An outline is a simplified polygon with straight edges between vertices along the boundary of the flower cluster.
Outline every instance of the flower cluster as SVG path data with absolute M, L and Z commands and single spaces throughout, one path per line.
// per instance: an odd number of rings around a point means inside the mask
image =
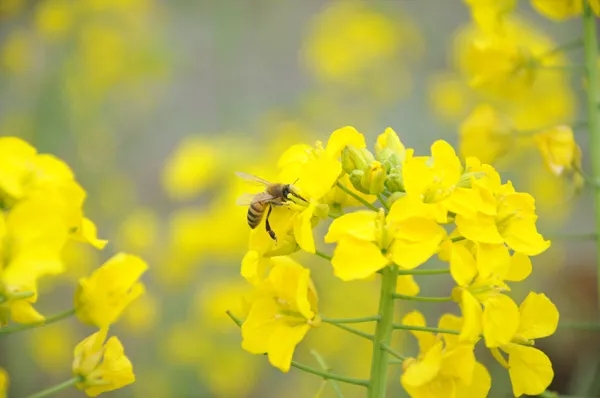
M 143 285 L 138 280 L 147 267 L 146 262 L 133 255 L 118 252 L 88 278 L 81 278 L 74 298 L 75 308 L 54 316 L 45 317 L 33 307 L 38 298 L 37 287 L 41 277 L 65 273 L 64 251 L 68 243 L 77 242 L 100 249 L 106 247 L 107 241 L 98 238 L 95 224 L 85 216 L 83 209 L 86 193 L 76 180 L 74 174 L 65 162 L 51 155 L 38 153 L 33 146 L 16 137 L 1 137 L 0 142 L 0 255 L 0 333 L 11 331 L 10 322 L 35 326 L 56 321 L 74 313 L 82 322 L 99 327 L 100 331 L 82 342 L 76 347 L 73 368 L 78 386 L 90 396 L 122 387 L 135 381 L 132 368 L 117 337 L 112 337 L 103 345 L 110 325 L 114 323 L 126 307 L 143 292 Z
M 413 149 L 406 147 L 390 127 L 377 137 L 374 153 L 368 149 L 363 135 L 350 126 L 333 131 L 326 145 L 295 145 L 286 150 L 278 161 L 279 182 L 297 182 L 289 188 L 303 199 L 291 195 L 283 199 L 283 205 L 265 205 L 265 214 L 260 224 L 251 231 L 248 250 L 242 261 L 241 274 L 256 290 L 248 302 L 248 314 L 242 325 L 243 348 L 252 353 L 268 355 L 271 364 L 287 373 L 291 365 L 294 349 L 311 329 L 326 323 L 344 323 L 319 314 L 317 294 L 308 270 L 291 257 L 294 252 L 303 251 L 331 260 L 334 275 L 343 281 L 362 280 L 382 274 L 382 283 L 379 315 L 369 319 L 377 321 L 375 335 L 362 334 L 373 341 L 373 366 L 367 388 L 374 391 L 382 369 L 375 363 L 387 355 L 394 355 L 403 362 L 402 385 L 411 397 L 462 396 L 486 397 L 491 385 L 491 379 L 485 367 L 475 359 L 474 347 L 481 340 L 500 363 L 508 369 L 515 396 L 540 394 L 547 388 L 553 377 L 552 365 L 545 354 L 532 346 L 534 340 L 554 334 L 559 316 L 556 307 L 544 294 L 531 292 L 519 307 L 508 294 L 510 283 L 524 281 L 532 272 L 531 257 L 546 251 L 551 244 L 537 232 L 534 199 L 530 194 L 516 191 L 510 181 L 503 182 L 495 168 L 472 157 L 461 160 L 450 145 L 441 139 L 432 144 L 430 155 L 416 155 Z M 443 314 L 438 327 L 427 330 L 424 316 L 415 310 L 406 314 L 396 328 L 412 331 L 419 341 L 419 355 L 407 359 L 390 348 L 393 299 L 432 301 L 455 301 L 461 315 Z M 456 285 L 446 298 L 417 297 L 419 287 L 413 275 L 450 273 Z M 435 255 L 448 266 L 433 272 L 418 269 Z M 315 227 L 333 218 L 321 243 L 316 237 Z M 334 243 L 335 247 L 331 257 L 317 249 L 323 243 Z M 273 240 L 266 228 L 268 222 L 278 238 Z
M 568 74 L 563 72 L 576 67 L 568 63 L 567 52 L 582 45 L 579 41 L 558 44 L 533 24 L 517 15 L 516 1 L 466 0 L 466 4 L 470 11 L 472 22 L 457 31 L 452 50 L 452 72 L 434 82 L 431 93 L 434 106 L 440 114 L 455 121 L 461 120 L 459 131 L 459 153 L 464 157 L 476 156 L 483 162 L 492 164 L 504 160 L 521 170 L 524 163 L 531 164 L 532 155 L 538 157 L 545 167 L 543 175 L 547 175 L 548 185 L 564 184 L 563 190 L 579 192 L 584 182 L 581 170 L 581 154 L 573 133 L 576 105 Z M 532 0 L 532 6 L 542 14 L 557 20 L 569 18 L 581 13 L 583 1 Z M 557 212 L 556 197 L 563 195 L 545 195 L 544 202 L 554 202 L 553 212 Z M 589 2 L 596 12 L 599 4 L 594 0 Z

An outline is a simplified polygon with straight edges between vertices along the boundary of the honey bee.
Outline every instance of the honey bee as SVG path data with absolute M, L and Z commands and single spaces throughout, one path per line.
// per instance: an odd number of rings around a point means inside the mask
M 295 191 L 292 184 L 272 183 L 253 175 L 242 172 L 236 172 L 237 176 L 247 181 L 261 184 L 265 187 L 265 191 L 254 194 L 243 194 L 235 203 L 239 205 L 248 205 L 247 217 L 247 221 L 250 228 L 255 229 L 260 223 L 266 211 L 265 227 L 267 232 L 272 239 L 277 241 L 276 235 L 270 226 L 269 219 L 273 206 L 281 206 L 286 204 L 289 195 L 294 196 L 304 201 L 307 201 Z

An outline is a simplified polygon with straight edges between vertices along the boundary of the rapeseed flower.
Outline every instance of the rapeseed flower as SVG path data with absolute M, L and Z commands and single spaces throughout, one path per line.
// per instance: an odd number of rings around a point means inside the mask
M 102 328 L 97 332 L 89 336 L 76 346 L 74 352 L 74 360 L 72 366 L 73 374 L 80 377 L 81 381 L 76 384 L 77 388 L 84 391 L 88 396 L 93 397 L 97 396 L 104 392 L 112 391 L 121 388 L 134 382 L 135 378 L 130 360 L 125 356 L 123 346 L 117 337 L 113 336 L 106 341 L 108 328 Z
M 412 331 L 419 344 L 419 354 L 417 358 L 408 358 L 403 364 L 403 373 L 401 377 L 401 384 L 412 398 L 452 397 L 486 397 L 491 386 L 491 378 L 486 368 L 475 359 L 474 348 L 473 344 L 459 342 L 454 339 L 428 332 Z M 426 327 L 425 319 L 419 311 L 412 311 L 403 317 L 402 324 L 420 327 Z M 447 327 L 448 323 L 457 323 L 453 316 L 447 315 L 440 319 L 440 328 Z
M 137 256 L 123 253 L 118 253 L 93 272 L 89 278 L 81 278 L 75 296 L 76 315 L 83 323 L 96 325 L 101 328 L 115 323 L 125 309 L 144 292 L 144 285 L 138 280 L 147 268 L 147 264 Z
M 310 271 L 292 260 L 275 265 L 271 270 L 268 276 L 257 288 L 257 294 L 251 306 L 248 316 L 242 326 L 242 349 L 255 354 L 267 354 L 271 364 L 284 372 L 289 371 L 292 358 L 295 347 L 304 337 L 311 327 L 319 326 L 320 320 L 317 310 L 317 294 L 310 276 Z
M 325 243 L 337 243 L 332 260 L 335 275 L 343 280 L 362 279 L 366 278 L 388 265 L 394 263 L 405 269 L 413 269 L 422 264 L 437 252 L 440 243 L 446 235 L 446 231 L 435 220 L 435 215 L 417 199 L 407 195 L 395 201 L 386 217 L 383 212 L 363 210 L 343 215 L 333 221 L 325 237 Z

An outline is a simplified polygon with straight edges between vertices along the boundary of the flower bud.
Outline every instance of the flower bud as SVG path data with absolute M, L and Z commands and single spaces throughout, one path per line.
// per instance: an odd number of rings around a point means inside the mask
M 350 182 L 351 182 L 353 187 L 360 192 L 366 194 L 370 194 L 370 193 L 367 189 L 363 187 L 362 182 L 363 177 L 365 173 L 361 170 L 353 170 L 349 175 Z
M 472 186 L 472 176 L 476 179 L 478 179 L 483 177 L 487 174 L 484 172 L 480 171 L 478 172 L 469 172 L 462 174 L 459 181 L 457 185 L 458 187 L 467 188 L 471 188 Z
M 381 160 L 386 159 L 393 155 L 397 157 L 397 162 L 399 163 L 404 160 L 404 155 L 406 151 L 405 147 L 400 140 L 397 134 L 394 130 L 390 128 L 386 128 L 384 132 L 378 136 L 375 146 L 375 151 L 377 159 L 381 161 Z
M 391 192 L 404 192 L 404 190 L 402 174 L 396 172 L 392 172 L 392 173 L 388 175 L 386 180 L 385 183 L 385 187 Z
M 373 161 L 369 167 L 362 176 L 361 181 L 362 186 L 371 194 L 378 194 L 382 193 L 384 189 L 384 185 L 387 175 L 384 166 L 378 161 Z
M 346 146 L 342 152 L 342 167 L 345 172 L 350 174 L 353 170 L 364 170 L 368 168 L 370 163 L 375 159 L 369 150 L 365 148 L 360 149 L 352 146 Z

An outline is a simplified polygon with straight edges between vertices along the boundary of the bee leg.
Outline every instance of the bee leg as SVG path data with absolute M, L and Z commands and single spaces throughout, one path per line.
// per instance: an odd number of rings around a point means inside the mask
M 265 224 L 266 230 L 272 239 L 276 242 L 277 242 L 277 238 L 276 235 L 272 229 L 269 222 L 269 217 L 271 213 L 273 207 L 270 204 L 266 217 Z

